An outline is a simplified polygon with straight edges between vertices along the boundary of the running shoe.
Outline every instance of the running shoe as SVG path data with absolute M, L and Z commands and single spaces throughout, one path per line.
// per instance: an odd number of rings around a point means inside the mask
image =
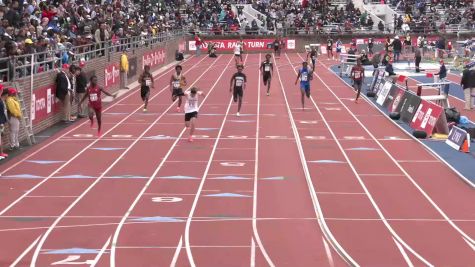
M 3 160 L 4 158 L 5 157 L 1 157 L 0 155 L 0 160 Z
M 270 96 L 270 92 L 267 92 L 267 96 Z
M 7 158 L 8 156 L 9 155 L 5 153 L 1 153 L 3 154 L 0 154 L 0 157 Z
M 238 116 L 239 118 L 240 114 L 239 111 L 238 113 L 237 111 L 236 116 Z
M 144 107 L 143 112 L 147 112 L 147 108 L 145 108 Z
M 98 131 L 97 136 L 99 139 L 102 135 L 101 131 Z
M 177 107 L 176 111 L 177 109 L 177 112 L 180 112 L 181 108 L 180 110 L 180 107 Z

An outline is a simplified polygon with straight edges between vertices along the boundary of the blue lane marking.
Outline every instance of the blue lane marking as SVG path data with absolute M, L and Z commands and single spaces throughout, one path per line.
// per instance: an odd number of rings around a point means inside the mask
M 53 164 L 65 162 L 66 161 L 62 161 L 46 160 L 29 160 L 25 161 L 28 162 L 33 163 L 46 165 L 47 164 Z
M 330 164 L 333 164 L 346 163 L 342 161 L 332 160 L 316 160 L 314 161 L 309 161 L 307 162 L 314 163 Z
M 53 178 L 73 179 L 89 179 L 94 177 L 90 176 L 87 176 L 79 174 L 72 174 L 74 175 L 58 176 Z
M 148 178 L 150 178 L 145 176 L 131 175 L 118 175 L 114 176 L 110 176 L 106 178 L 135 178 L 139 179 Z
M 106 151 L 110 151 L 125 150 L 125 148 L 121 148 L 105 147 L 97 147 L 93 148 L 90 148 L 94 150 Z
M 163 135 L 155 135 L 157 136 L 153 136 L 145 137 L 145 139 L 160 140 L 170 139 L 174 139 L 174 137 L 167 136 Z
M 231 197 L 238 198 L 247 198 L 251 196 L 239 194 L 233 193 L 219 193 L 217 194 L 209 194 L 204 196 L 211 197 L 229 197 L 233 198 Z
M 223 177 L 218 177 L 208 178 L 210 179 L 214 179 L 231 180 L 247 180 L 252 178 L 241 177 L 239 176 L 221 176 Z
M 145 217 L 139 218 L 129 219 L 130 221 L 134 221 L 151 222 L 183 222 L 186 220 L 169 217 L 165 217 L 157 216 L 155 217 Z
M 219 128 L 196 128 L 196 130 L 207 131 L 219 130 Z
M 101 251 L 99 249 L 95 249 L 77 248 L 71 248 L 67 249 L 51 250 L 49 251 L 43 253 L 45 254 L 97 254 Z
M 159 177 L 162 179 L 198 179 L 197 177 L 185 176 L 181 175 L 178 175 L 174 176 L 165 176 Z

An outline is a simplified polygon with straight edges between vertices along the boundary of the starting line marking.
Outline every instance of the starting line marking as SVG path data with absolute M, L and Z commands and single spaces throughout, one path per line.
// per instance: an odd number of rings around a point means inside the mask
M 365 137 L 363 136 L 344 136 L 344 139 L 351 140 L 365 140 Z
M 286 136 L 266 136 L 266 138 L 273 139 L 284 139 L 288 137 Z

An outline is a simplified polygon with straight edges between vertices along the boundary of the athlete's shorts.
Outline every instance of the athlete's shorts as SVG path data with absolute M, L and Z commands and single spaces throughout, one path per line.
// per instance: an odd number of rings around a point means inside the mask
M 336 48 L 336 52 L 339 53 L 341 53 L 342 48 L 341 50 L 341 48 Z
M 243 88 L 241 87 L 234 87 L 233 94 L 233 101 L 236 102 L 237 102 L 238 98 L 238 95 L 241 99 L 243 96 Z
M 360 90 L 361 90 L 362 86 L 362 80 L 354 80 L 354 85 L 355 89 Z
M 332 47 L 331 46 L 327 46 L 327 53 L 330 52 L 332 52 Z
M 141 97 L 144 101 L 144 99 L 149 97 L 150 93 L 150 87 L 146 86 L 141 86 L 141 92 L 140 90 L 141 96 Z
M 93 110 L 97 113 L 101 113 L 102 111 L 102 105 L 99 104 L 89 103 L 89 108 Z
M 312 58 L 311 61 L 313 66 L 315 66 L 316 61 L 317 60 Z
M 198 118 L 198 113 L 196 110 L 195 112 L 185 113 L 185 122 L 187 122 L 191 120 L 193 118 Z
M 184 93 L 182 89 L 180 88 L 176 88 L 178 89 L 173 89 L 172 96 L 184 96 Z
M 307 97 L 310 97 L 310 84 L 308 83 L 301 83 L 300 86 L 301 90 L 304 91 Z
M 234 56 L 236 57 L 240 57 L 242 55 L 240 54 L 235 53 Z
M 267 85 L 267 83 L 271 78 L 271 73 L 266 71 L 265 71 L 263 75 L 263 79 L 264 85 Z

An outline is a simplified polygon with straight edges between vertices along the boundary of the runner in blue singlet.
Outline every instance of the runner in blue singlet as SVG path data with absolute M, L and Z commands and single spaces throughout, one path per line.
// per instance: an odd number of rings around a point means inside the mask
M 301 99 L 302 106 L 302 110 L 304 110 L 304 104 L 305 94 L 309 99 L 310 97 L 310 81 L 312 78 L 312 70 L 308 68 L 308 64 L 305 60 L 302 64 L 302 67 L 298 72 L 297 78 L 295 82 L 296 86 L 300 78 Z

